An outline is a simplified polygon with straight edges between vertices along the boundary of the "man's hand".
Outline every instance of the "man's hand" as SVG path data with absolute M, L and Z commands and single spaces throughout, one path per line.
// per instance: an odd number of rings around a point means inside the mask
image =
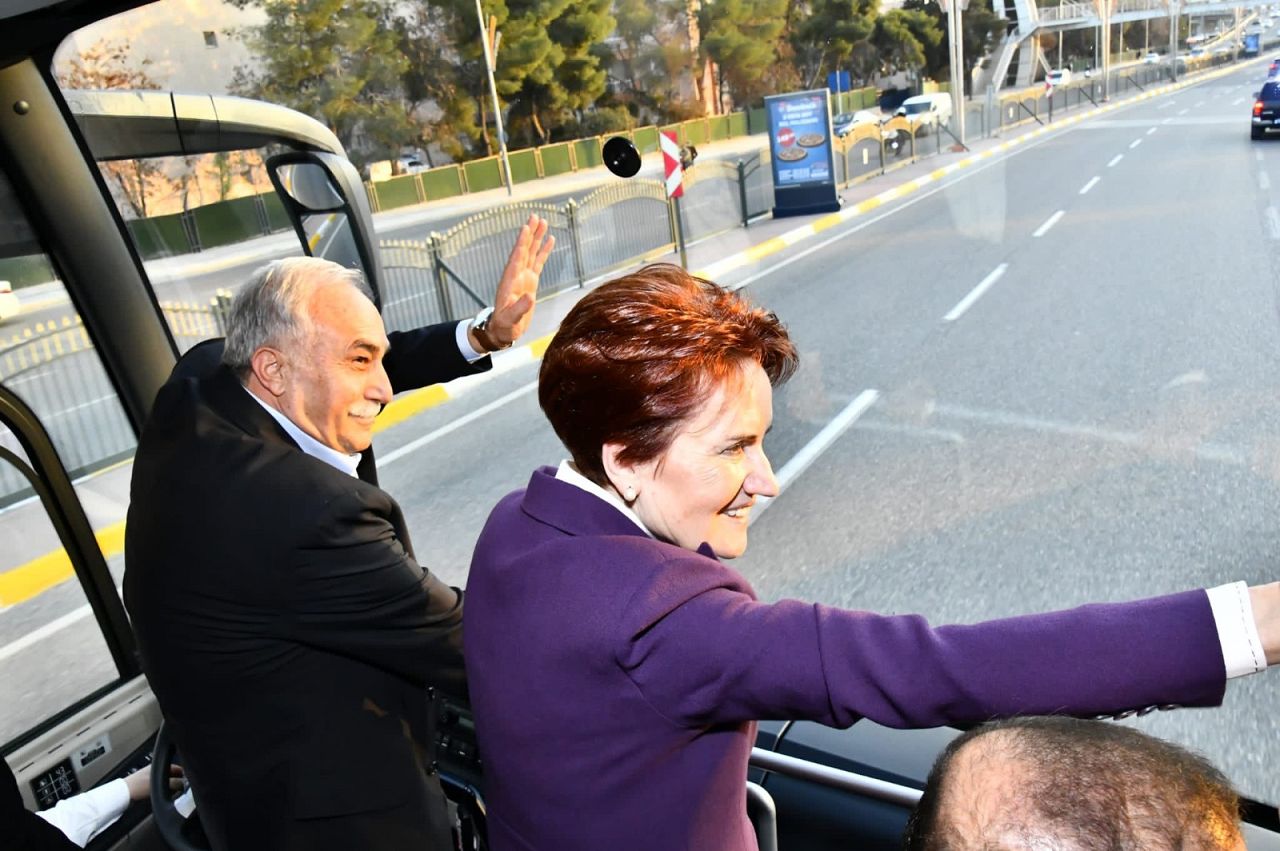
M 131 801 L 148 800 L 150 787 L 150 768 L 144 768 L 129 775 L 124 778 L 129 795 Z M 169 765 L 169 786 L 171 791 L 180 791 L 183 787 L 183 771 L 181 767 L 176 765 Z
M 531 215 L 528 221 L 521 229 L 507 263 L 497 290 L 493 313 L 487 325 L 488 334 L 498 343 L 504 346 L 515 342 L 526 330 L 532 318 L 540 274 L 555 243 L 554 236 L 548 236 L 548 222 L 537 215 Z M 481 351 L 478 341 L 473 339 L 473 347 Z

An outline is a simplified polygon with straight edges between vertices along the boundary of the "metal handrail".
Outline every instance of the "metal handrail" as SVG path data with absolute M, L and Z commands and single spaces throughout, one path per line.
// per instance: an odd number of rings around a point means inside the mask
M 905 807 L 915 807 L 923 792 L 913 788 L 759 748 L 753 746 L 749 763 L 754 767 L 786 776 L 861 795 Z

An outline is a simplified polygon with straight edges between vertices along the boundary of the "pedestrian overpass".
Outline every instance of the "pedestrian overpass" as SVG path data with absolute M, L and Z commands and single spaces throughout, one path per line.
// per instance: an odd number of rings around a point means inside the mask
M 1225 13 L 1258 6 L 1258 0 L 1195 0 L 1180 2 L 1173 0 L 1076 0 L 1053 7 L 1039 8 L 1035 0 L 993 0 L 993 11 L 1010 22 L 1007 34 L 993 53 L 994 59 L 985 70 L 974 90 L 983 91 L 992 85 L 998 91 L 1007 83 L 1016 87 L 1028 87 L 1034 82 L 1036 68 L 1040 63 L 1038 36 L 1050 32 L 1099 27 L 1104 19 L 1111 24 L 1175 16 Z

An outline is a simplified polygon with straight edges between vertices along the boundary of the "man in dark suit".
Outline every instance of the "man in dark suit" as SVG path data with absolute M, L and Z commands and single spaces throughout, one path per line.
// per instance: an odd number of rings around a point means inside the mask
M 375 485 L 367 454 L 376 415 L 395 392 L 489 368 L 468 358 L 510 345 L 527 328 L 540 271 L 552 246 L 545 223 L 535 217 L 522 230 L 498 290 L 495 308 L 464 326 L 444 325 L 388 336 L 358 274 L 313 258 L 291 258 L 268 265 L 236 296 L 221 364 L 214 366 L 209 345 L 186 356 L 157 397 L 135 457 L 126 539 L 125 595 L 147 674 L 185 762 L 203 823 L 216 849 L 443 849 L 449 846 L 445 799 L 432 772 L 428 688 L 466 695 L 461 648 L 462 594 L 418 566 L 398 504 Z

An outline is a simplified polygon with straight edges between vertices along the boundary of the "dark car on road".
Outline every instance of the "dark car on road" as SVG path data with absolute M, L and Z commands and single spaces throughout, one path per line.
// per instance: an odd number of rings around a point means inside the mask
M 1275 130 L 1280 131 L 1280 82 L 1267 81 L 1256 95 L 1252 110 L 1251 138 L 1255 140 L 1265 138 L 1269 130 Z

